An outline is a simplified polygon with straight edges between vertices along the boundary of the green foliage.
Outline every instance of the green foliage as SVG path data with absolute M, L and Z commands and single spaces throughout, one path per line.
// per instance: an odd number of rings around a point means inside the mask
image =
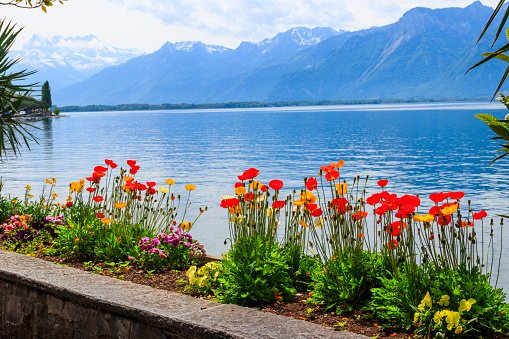
M 244 238 L 233 244 L 225 259 L 222 261 L 224 273 L 218 277 L 221 287 L 216 290 L 217 297 L 223 302 L 228 303 L 232 303 L 244 306 L 254 302 L 272 302 L 276 300 L 291 300 L 295 291 L 292 286 L 292 281 L 288 274 L 288 254 L 284 250 L 280 250 L 276 244 L 264 242 L 259 238 Z
M 60 110 L 58 107 L 56 108 L 55 108 L 53 112 L 55 116 L 56 115 L 59 115 L 61 111 Z
M 46 110 L 50 108 L 52 106 L 51 91 L 50 86 L 48 81 L 45 81 L 42 87 L 42 94 L 41 101 L 44 106 L 44 107 Z
M 18 83 L 36 72 L 24 70 L 17 72 L 12 72 L 12 68 L 20 61 L 10 59 L 8 53 L 14 42 L 21 30 L 15 30 L 15 26 L 2 20 L 0 23 L 0 159 L 6 155 L 8 147 L 16 157 L 23 145 L 30 149 L 29 142 L 32 141 L 36 142 L 36 138 L 25 128 L 33 126 L 12 118 L 13 114 L 18 112 L 24 101 L 30 95 L 33 84 L 29 85 L 19 85 Z
M 488 125 L 497 136 L 490 139 L 493 140 L 502 140 L 506 142 L 505 144 L 498 144 L 504 148 L 497 150 L 497 152 L 501 152 L 502 154 L 495 158 L 489 165 L 493 164 L 493 163 L 509 154 L 509 120 L 507 120 L 507 116 L 503 120 L 499 120 L 495 117 L 489 114 L 478 114 L 474 117 L 476 117 Z M 499 92 L 500 97 L 496 98 L 509 109 L 509 103 L 507 97 L 500 93 Z
M 505 301 L 505 295 L 501 289 L 495 289 L 490 285 L 488 276 L 481 273 L 477 267 L 469 271 L 464 263 L 454 270 L 446 269 L 433 273 L 421 271 L 421 275 L 424 279 L 421 288 L 414 285 L 411 278 L 402 271 L 398 276 L 381 278 L 381 286 L 372 290 L 373 296 L 369 307 L 376 317 L 386 326 L 409 329 L 413 327 L 417 333 L 426 336 L 430 335 L 438 338 L 451 337 L 470 337 L 477 338 L 481 335 L 491 335 L 495 332 L 509 329 L 509 306 Z M 415 295 L 419 295 L 419 301 L 415 302 Z M 471 305 L 466 305 L 469 300 Z
M 57 231 L 59 235 L 55 242 L 55 248 L 63 256 L 67 258 L 77 258 L 89 260 L 118 262 L 119 261 L 126 261 L 130 256 L 135 258 L 141 255 L 141 249 L 137 246 L 139 239 L 145 236 L 152 236 L 150 232 L 136 225 L 126 229 L 128 231 L 123 233 L 114 232 L 98 220 L 93 215 L 79 223 L 69 222 L 69 226 L 60 226 Z
M 380 286 L 380 279 L 377 275 L 378 272 L 383 272 L 381 259 L 376 253 L 372 254 L 367 251 L 358 251 L 350 253 L 344 253 L 341 259 L 335 257 L 325 263 L 321 271 L 314 271 L 313 278 L 313 287 L 314 293 L 312 297 L 312 303 L 324 303 L 329 308 L 335 308 L 338 314 L 360 308 L 371 299 L 371 289 Z
M 15 208 L 15 206 L 12 202 L 12 199 L 7 199 L 6 197 L 0 196 L 0 223 L 2 223 L 8 218 L 12 215 Z
M 372 295 L 371 301 L 368 307 L 376 316 L 382 322 L 386 325 L 396 327 L 401 327 L 407 329 L 411 328 L 414 311 L 412 307 L 414 305 L 415 295 L 418 294 L 419 300 L 423 296 L 420 290 L 413 284 L 413 280 L 407 274 L 399 273 L 396 277 L 390 276 L 384 277 L 380 277 L 380 286 L 375 288 L 371 289 Z

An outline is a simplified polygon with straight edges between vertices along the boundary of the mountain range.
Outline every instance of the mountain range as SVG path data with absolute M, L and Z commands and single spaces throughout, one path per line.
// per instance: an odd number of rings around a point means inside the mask
M 57 90 L 85 80 L 89 78 L 104 68 L 120 64 L 144 53 L 140 50 L 132 49 L 122 49 L 106 45 L 93 35 L 69 37 L 57 36 L 48 38 L 34 34 L 20 49 L 11 51 L 12 57 L 21 59 L 14 70 L 29 69 L 35 69 L 39 71 L 27 79 L 29 83 L 49 81 L 52 90 Z
M 479 97 L 491 96 L 504 70 L 504 63 L 491 62 L 465 74 L 466 70 L 481 58 L 481 53 L 491 50 L 489 35 L 476 45 L 477 39 L 493 9 L 477 1 L 464 8 L 447 8 L 441 9 L 415 8 L 409 11 L 393 24 L 354 32 L 339 31 L 324 27 L 313 28 L 297 27 L 260 42 L 243 42 L 235 49 L 195 42 L 166 43 L 158 50 L 150 54 L 137 56 L 125 62 L 105 68 L 83 81 L 54 92 L 52 101 L 60 106 L 72 105 L 140 103 L 156 104 L 167 103 L 206 103 L 243 101 L 332 100 Z

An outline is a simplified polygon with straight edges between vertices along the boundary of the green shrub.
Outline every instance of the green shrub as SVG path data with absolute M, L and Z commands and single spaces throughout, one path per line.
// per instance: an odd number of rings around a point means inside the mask
M 239 304 L 237 305 L 245 306 L 253 302 L 269 302 L 287 300 L 292 300 L 295 290 L 292 286 L 292 280 L 289 275 L 289 268 L 288 264 L 289 258 L 287 252 L 278 248 L 277 243 L 265 242 L 259 238 L 240 238 L 231 248 L 222 262 L 224 273 L 217 278 L 222 286 L 215 291 L 221 302 Z

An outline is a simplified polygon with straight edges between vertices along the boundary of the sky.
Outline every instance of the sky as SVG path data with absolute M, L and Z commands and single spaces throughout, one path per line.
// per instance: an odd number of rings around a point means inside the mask
M 21 9 L 10 6 L 0 6 L 0 17 L 16 23 L 18 27 L 24 27 L 13 49 L 21 49 L 23 44 L 35 34 L 47 37 L 61 35 L 66 37 L 73 36 L 95 35 L 104 43 L 115 47 L 139 49 L 148 53 L 158 50 L 166 41 L 201 41 L 205 43 L 235 48 L 243 41 L 260 41 L 274 36 L 278 33 L 297 26 L 314 27 L 326 27 L 351 31 L 389 24 L 395 22 L 408 10 L 415 7 L 439 8 L 468 6 L 474 0 L 277 0 L 83 0 L 69 0 L 63 5 L 57 4 L 49 8 L 47 15 L 40 9 Z M 499 0 L 481 0 L 484 5 L 495 7 Z

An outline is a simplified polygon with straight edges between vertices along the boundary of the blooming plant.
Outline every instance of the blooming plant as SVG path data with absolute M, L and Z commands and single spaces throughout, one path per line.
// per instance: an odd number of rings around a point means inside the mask
M 196 266 L 192 266 L 186 271 L 186 275 L 189 280 L 189 284 L 185 290 L 189 293 L 193 295 L 198 295 L 203 296 L 210 297 L 215 295 L 215 291 L 219 286 L 219 281 L 218 279 L 219 275 L 223 274 L 223 268 L 221 262 L 217 262 L 213 261 L 206 264 L 199 268 Z
M 155 237 L 151 239 L 147 237 L 141 239 L 138 244 L 141 249 L 140 262 L 146 269 L 162 271 L 172 269 L 183 269 L 197 263 L 206 256 L 206 252 L 204 246 L 197 241 L 193 239 L 189 233 L 183 233 L 181 229 L 177 227 L 176 231 L 171 230 L 169 233 L 160 233 Z
M 5 249 L 11 250 L 27 254 L 35 255 L 41 251 L 46 250 L 53 245 L 54 240 L 57 236 L 56 228 L 61 225 L 65 225 L 65 221 L 63 221 L 62 216 L 52 217 L 54 216 L 48 216 L 35 222 L 30 215 L 15 215 L 5 221 L 0 227 L 0 232 L 4 232 L 0 237 Z

